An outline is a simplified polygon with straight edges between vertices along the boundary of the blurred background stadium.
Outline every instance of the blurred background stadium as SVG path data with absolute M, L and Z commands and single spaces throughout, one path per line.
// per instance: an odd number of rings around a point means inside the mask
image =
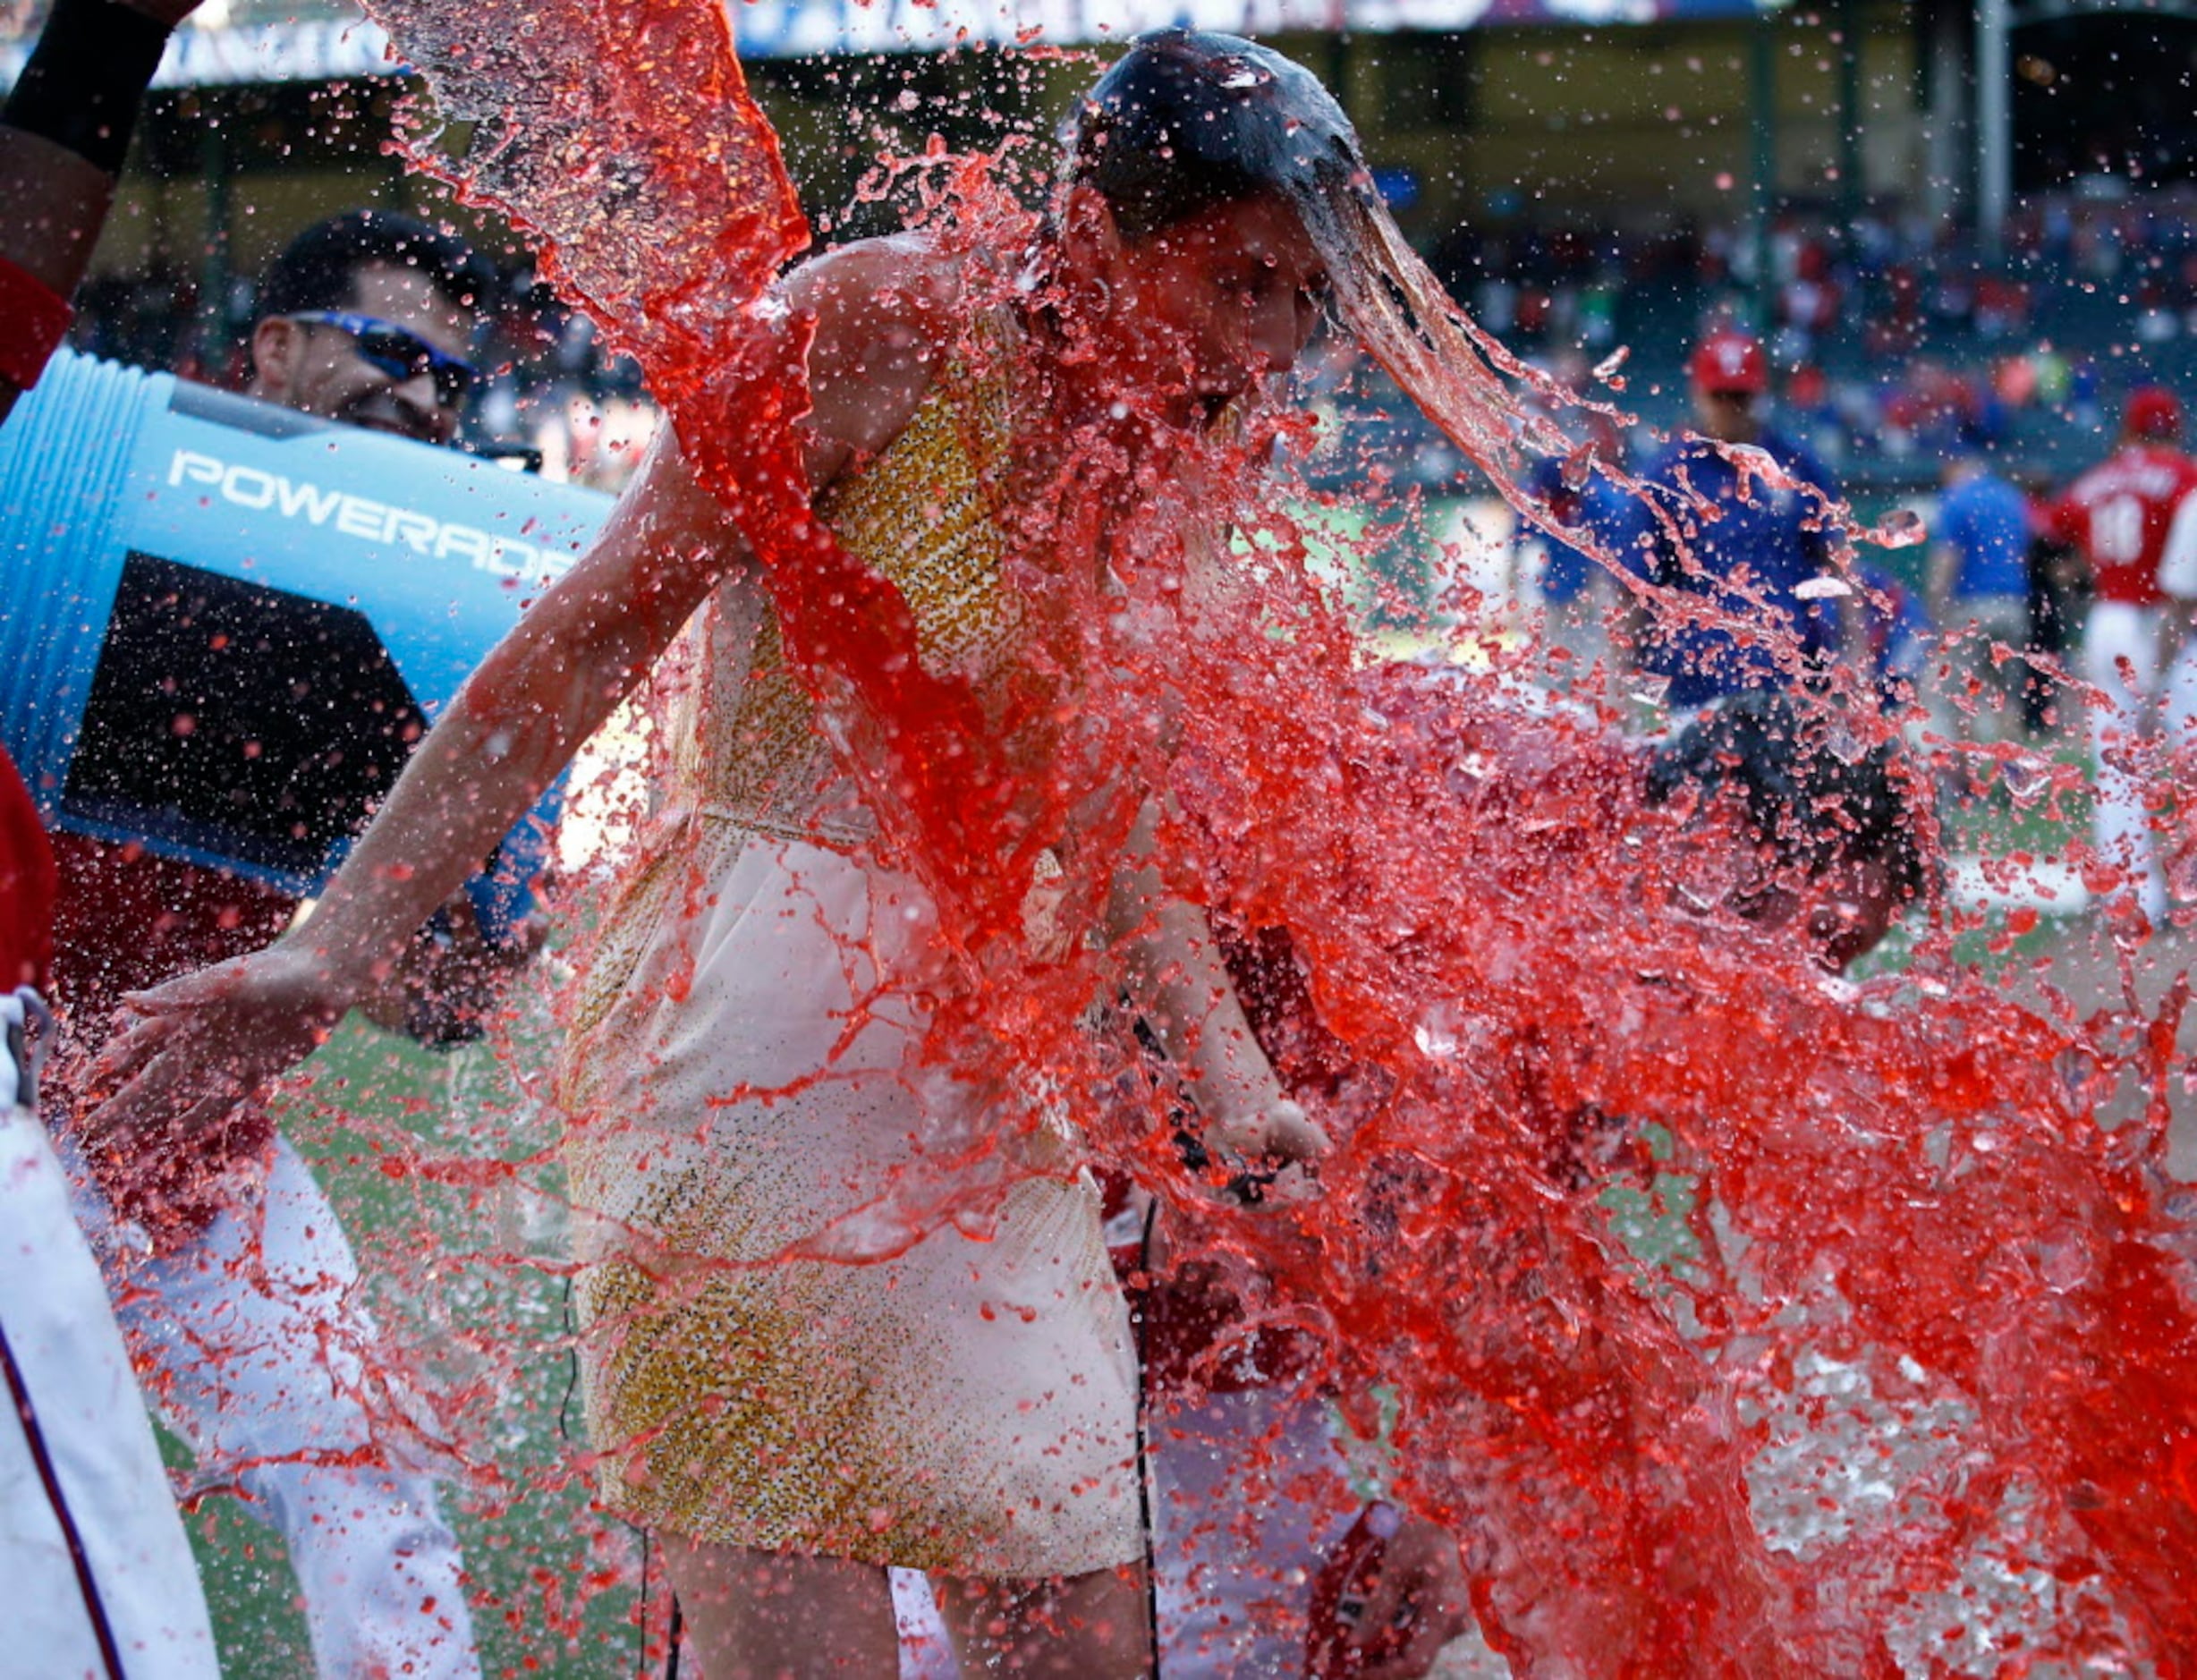
M 1755 7 L 1741 0 L 1043 0 L 1004 11 L 987 4 L 762 0 L 734 10 L 753 75 L 825 239 L 869 228 L 844 209 L 881 152 L 919 150 L 930 132 L 965 147 L 1048 123 L 1082 72 L 992 49 L 1026 31 L 1094 45 L 1178 18 L 1263 34 L 1323 70 L 1363 131 L 1383 188 L 1406 229 L 1487 326 L 1521 351 L 1585 369 L 1626 348 L 1623 403 L 1653 425 L 1681 418 L 1683 355 L 1705 319 L 1736 315 L 1771 335 L 1783 420 L 1843 472 L 1864 511 L 1930 486 L 1948 444 L 1984 443 L 2015 469 L 2057 477 L 2096 453 L 2117 390 L 2142 375 L 2180 386 L 2197 367 L 2197 122 L 2191 98 L 2197 6 L 2031 3 L 1976 7 L 1863 0 Z M 646 428 L 634 375 L 596 353 L 590 331 L 535 285 L 523 250 L 404 171 L 385 146 L 402 81 L 376 28 L 338 0 L 211 0 L 172 47 L 78 323 L 78 344 L 114 358 L 235 381 L 255 276 L 286 238 L 319 216 L 362 201 L 423 209 L 466 226 L 498 258 L 501 284 L 488 365 L 505 365 L 471 423 L 478 436 L 547 443 L 551 468 L 609 481 L 630 453 L 600 447 Z M 1353 415 L 1404 475 L 1442 487 L 1455 463 L 1404 421 Z M 0 13 L 0 84 L 13 80 L 43 4 Z

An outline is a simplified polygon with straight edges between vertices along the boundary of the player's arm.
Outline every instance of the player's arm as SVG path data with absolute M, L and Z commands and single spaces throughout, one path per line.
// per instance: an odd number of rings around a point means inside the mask
M 2166 600 L 2159 619 L 2159 639 L 2155 668 L 2163 685 L 2169 678 L 2173 666 L 2197 627 L 2192 621 L 2197 618 L 2197 488 L 2187 492 L 2176 506 L 2161 556 L 2158 581 Z
M 169 33 L 195 6 L 198 0 L 58 0 L 0 115 L 0 419 L 5 419 L 20 392 L 31 386 L 70 324 L 68 301 L 82 278 L 108 212 L 141 99 L 160 61 Z

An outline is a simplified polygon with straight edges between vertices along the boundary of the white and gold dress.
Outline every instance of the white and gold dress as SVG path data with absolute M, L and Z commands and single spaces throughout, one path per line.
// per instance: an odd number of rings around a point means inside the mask
M 938 1140 L 985 1124 L 1023 1134 L 1003 1082 L 920 1065 L 913 1053 L 946 973 L 919 884 L 858 855 L 865 813 L 832 774 L 810 706 L 785 667 L 775 620 L 758 589 L 726 587 L 708 612 L 701 717 L 672 793 L 681 814 L 612 914 L 586 983 L 559 1077 L 580 1243 L 583 1387 L 604 1503 L 631 1521 L 701 1540 L 987 1576 L 1047 1577 L 1118 1565 L 1139 1555 L 1133 1357 L 1125 1310 L 1102 1248 L 1097 1198 L 1087 1175 L 1059 1172 L 1015 1183 L 986 1240 L 939 1227 L 888 1260 L 784 1259 L 795 1243 L 819 1253 L 890 1246 L 864 1212 Z M 940 383 L 893 445 L 819 505 L 844 547 L 897 582 L 916 613 L 926 666 L 980 678 L 1012 654 L 1013 626 L 986 469 L 1003 457 L 1004 391 L 958 371 Z

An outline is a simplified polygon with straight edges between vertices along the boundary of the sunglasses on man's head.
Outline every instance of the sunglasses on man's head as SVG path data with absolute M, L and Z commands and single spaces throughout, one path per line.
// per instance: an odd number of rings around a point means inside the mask
M 331 326 L 352 337 L 359 356 L 391 379 L 402 382 L 427 372 L 433 379 L 440 405 L 454 408 L 462 404 L 478 377 L 478 369 L 469 361 L 441 351 L 413 332 L 393 322 L 345 311 L 313 310 L 294 312 L 285 318 L 297 322 Z

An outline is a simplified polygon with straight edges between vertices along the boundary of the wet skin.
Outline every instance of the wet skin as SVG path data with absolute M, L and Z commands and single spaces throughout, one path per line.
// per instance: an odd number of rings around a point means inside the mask
M 1697 386 L 1692 389 L 1692 404 L 1697 428 L 1705 436 L 1722 444 L 1748 445 L 1757 442 L 1762 431 L 1759 398 L 1748 392 L 1709 392 Z
M 1277 198 L 1263 197 L 1214 207 L 1140 240 L 1125 240 L 1102 207 L 1072 211 L 1067 251 L 1073 269 L 1086 272 L 1105 301 L 1092 335 L 1107 352 L 1099 377 L 1118 391 L 1132 384 L 1161 394 L 1167 416 L 1179 423 L 1201 423 L 1263 378 L 1292 369 L 1317 324 L 1328 280 L 1324 265 L 1294 210 Z

